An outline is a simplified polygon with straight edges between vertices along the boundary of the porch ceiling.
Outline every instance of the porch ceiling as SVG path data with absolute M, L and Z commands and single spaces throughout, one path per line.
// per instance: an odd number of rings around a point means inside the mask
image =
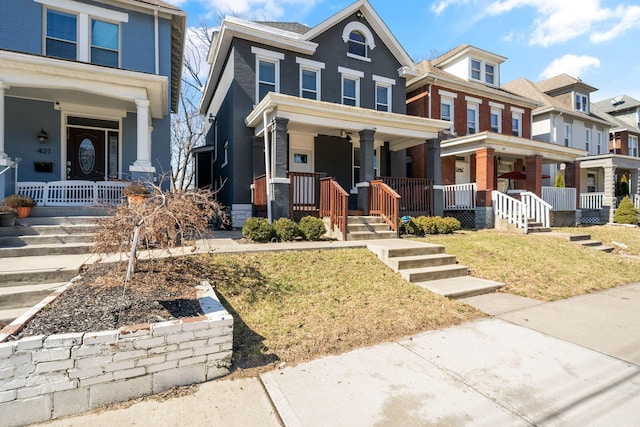
M 596 168 L 613 167 L 617 169 L 633 169 L 637 170 L 640 169 L 640 158 L 617 154 L 606 154 L 608 155 L 593 156 L 578 158 L 581 168 Z
M 268 121 L 276 117 L 289 119 L 288 128 L 293 131 L 330 135 L 339 135 L 344 131 L 353 139 L 358 140 L 359 132 L 366 129 L 371 129 L 375 131 L 375 139 L 389 142 L 392 152 L 423 143 L 429 139 L 436 138 L 439 131 L 450 127 L 450 123 L 439 120 L 429 119 L 393 113 L 384 112 L 321 101 L 310 100 L 282 94 L 269 93 L 248 116 L 245 121 L 248 127 L 254 128 L 256 137 L 262 135 L 264 130 L 263 115 L 266 111 Z
M 27 98 L 53 102 L 60 106 L 72 105 L 79 109 L 83 106 L 122 111 L 136 111 L 135 99 L 148 99 L 150 103 L 150 111 L 153 118 L 161 118 L 166 116 L 169 110 L 168 87 L 168 79 L 162 76 L 98 66 L 84 63 L 0 50 L 0 80 L 8 87 L 4 96 Z
M 523 157 L 537 155 L 541 155 L 543 159 L 543 163 L 566 162 L 572 162 L 588 153 L 586 151 L 544 142 L 490 132 L 479 133 L 442 141 L 441 144 L 441 157 L 470 154 L 482 148 L 494 148 L 496 156 L 506 156 Z

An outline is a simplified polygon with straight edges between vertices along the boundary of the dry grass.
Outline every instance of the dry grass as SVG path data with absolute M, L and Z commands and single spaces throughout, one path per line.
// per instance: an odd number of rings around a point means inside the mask
M 421 240 L 446 245 L 446 252 L 455 255 L 460 263 L 468 266 L 473 276 L 505 283 L 506 285 L 501 291 L 545 301 L 551 301 L 640 281 L 640 260 L 627 258 L 614 254 L 609 254 L 582 247 L 559 238 L 553 238 L 531 235 L 523 235 L 492 230 L 464 231 L 449 235 L 430 236 Z M 573 228 L 571 232 L 591 232 L 592 228 L 580 229 Z M 640 233 L 640 229 L 633 229 L 634 232 Z
M 557 231 L 586 233 L 591 234 L 592 238 L 601 241 L 607 245 L 614 247 L 616 253 L 636 256 L 640 256 L 640 228 L 636 227 L 631 227 L 619 225 L 606 225 L 602 226 L 592 226 L 580 228 L 558 228 Z M 624 244 L 626 248 L 622 248 L 617 244 Z
M 241 368 L 264 367 L 268 368 L 280 363 L 298 363 L 324 355 L 341 353 L 355 348 L 391 340 L 415 333 L 454 325 L 484 316 L 478 311 L 456 301 L 449 300 L 406 282 L 381 263 L 366 249 L 289 252 L 231 255 L 216 255 L 205 258 L 210 264 L 208 275 L 225 305 L 234 314 L 234 365 Z

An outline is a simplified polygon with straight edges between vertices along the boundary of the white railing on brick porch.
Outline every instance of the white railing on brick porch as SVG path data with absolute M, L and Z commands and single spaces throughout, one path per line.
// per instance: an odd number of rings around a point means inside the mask
M 521 228 L 524 229 L 525 235 L 528 231 L 528 220 L 524 203 L 499 191 L 494 190 L 492 193 L 493 205 L 495 216 L 506 220 L 511 224 L 515 224 L 517 228 Z
M 552 206 L 551 211 L 576 211 L 576 188 L 546 187 L 542 187 L 542 199 Z
M 444 210 L 474 210 L 476 207 L 476 183 L 467 183 L 463 184 L 447 185 L 443 186 L 444 200 Z
M 604 193 L 582 193 L 580 196 L 580 209 L 602 209 Z
M 530 192 L 524 192 L 520 194 L 520 198 L 525 207 L 525 214 L 527 218 L 541 223 L 543 227 L 550 227 L 550 213 L 552 206 L 534 193 Z
M 121 202 L 123 198 L 123 188 L 131 184 L 129 182 L 107 181 L 98 181 L 98 182 L 74 180 L 66 181 L 38 182 L 17 182 L 16 193 L 30 196 L 35 200 L 38 206 L 79 206 L 113 204 L 117 204 Z

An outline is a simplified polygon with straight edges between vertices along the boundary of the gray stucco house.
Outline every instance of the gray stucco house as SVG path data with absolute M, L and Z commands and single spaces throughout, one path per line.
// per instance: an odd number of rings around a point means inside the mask
M 0 4 L 0 196 L 17 192 L 32 194 L 40 205 L 72 205 L 89 204 L 109 196 L 109 184 L 121 180 L 154 179 L 170 168 L 170 113 L 176 110 L 180 88 L 186 15 L 180 9 L 159 0 L 3 0 Z M 97 191 L 96 182 L 102 185 Z
M 415 64 L 367 0 L 359 0 L 312 28 L 297 23 L 253 22 L 233 17 L 225 18 L 214 38 L 208 59 L 211 66 L 199 111 L 207 117 L 206 145 L 198 149 L 196 155 L 197 186 L 213 186 L 220 202 L 230 209 L 234 228 L 241 226 L 246 218 L 253 215 L 267 215 L 273 219 L 317 212 L 322 191 L 318 181 L 325 176 L 332 177 L 348 195 L 349 213 L 366 213 L 370 211 L 369 189 L 372 179 L 382 177 L 397 187 L 398 181 L 390 178 L 407 179 L 407 148 L 427 142 L 434 149 L 429 151 L 432 167 L 429 176 L 439 183 L 439 147 L 438 132 L 450 126 L 444 121 L 406 115 L 406 80 L 417 75 Z M 425 183 L 402 181 L 404 188 L 416 184 L 415 191 L 425 193 Z M 408 213 L 409 208 L 405 199 L 400 205 Z M 419 209 L 433 211 L 433 204 Z

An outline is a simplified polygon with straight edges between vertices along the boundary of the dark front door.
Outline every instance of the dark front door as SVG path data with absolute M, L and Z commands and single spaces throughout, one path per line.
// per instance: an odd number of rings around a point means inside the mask
M 67 179 L 74 180 L 83 180 L 100 181 L 105 180 L 105 131 L 101 130 L 94 130 L 75 128 L 69 128 L 69 136 L 67 146 Z

